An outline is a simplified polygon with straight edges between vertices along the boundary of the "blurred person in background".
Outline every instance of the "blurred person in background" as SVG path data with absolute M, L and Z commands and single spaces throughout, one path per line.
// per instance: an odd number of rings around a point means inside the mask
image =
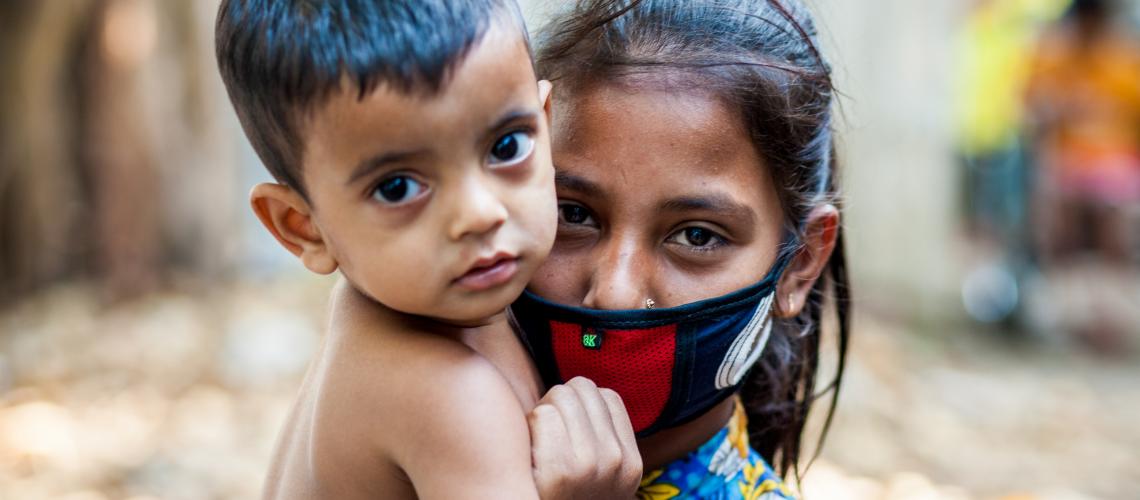
M 1026 223 L 1030 180 L 1026 147 L 1022 140 L 1025 110 L 1024 95 L 1030 75 L 1035 42 L 1041 31 L 1064 12 L 1069 0 L 974 0 L 964 27 L 956 39 L 955 86 L 957 94 L 955 112 L 957 150 L 963 178 L 963 213 L 970 236 L 987 255 L 963 282 L 963 298 L 968 314 L 983 322 L 1016 322 L 1020 304 L 1019 288 L 1033 271 L 1027 245 Z
M 1066 284 L 1071 293 L 1066 295 L 1076 317 L 1069 319 L 1069 328 L 1095 347 L 1112 352 L 1118 351 L 1131 320 L 1127 315 L 1136 305 L 1119 300 L 1135 288 L 1129 269 L 1136 258 L 1137 211 L 1140 207 L 1140 47 L 1134 34 L 1115 22 L 1115 5 L 1107 0 L 1075 0 L 1061 21 L 1050 28 L 1041 39 L 1033 64 L 1026 95 L 1030 139 L 1037 169 L 1032 202 L 1035 251 L 1045 274 L 1056 278 L 1076 268 L 1083 277 Z M 1071 283 L 1085 284 L 1074 289 Z
M 1047 32 L 1041 40 L 1031 75 L 1028 97 L 1033 139 L 1041 176 L 1036 191 L 1040 252 L 1045 265 L 1055 265 L 1090 247 L 1099 257 L 1120 265 L 1131 264 L 1135 245 L 1135 217 L 1130 213 L 1140 206 L 1140 45 L 1132 34 L 1113 26 L 1111 4 L 1106 0 L 1076 0 L 1062 22 Z
M 1024 174 L 1015 172 L 1023 162 L 1021 137 L 1024 114 L 1023 96 L 1030 76 L 1036 38 L 1046 25 L 1059 17 L 1066 7 L 1068 0 L 974 0 L 965 26 L 958 38 L 955 87 L 959 90 L 955 111 L 956 116 L 958 151 L 968 170 L 969 223 L 974 231 L 1002 239 L 1021 219 L 1023 210 L 1009 194 L 1018 194 Z

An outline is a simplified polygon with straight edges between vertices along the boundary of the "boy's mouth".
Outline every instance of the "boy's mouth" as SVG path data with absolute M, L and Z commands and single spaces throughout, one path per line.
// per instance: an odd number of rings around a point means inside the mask
M 504 252 L 500 252 L 492 257 L 480 259 L 463 275 L 455 280 L 456 284 L 471 291 L 484 291 L 507 283 L 513 279 L 518 271 L 518 258 Z

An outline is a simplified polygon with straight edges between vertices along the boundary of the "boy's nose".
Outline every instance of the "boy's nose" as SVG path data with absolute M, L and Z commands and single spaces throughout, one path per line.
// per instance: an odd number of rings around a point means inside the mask
M 644 308 L 648 294 L 648 283 L 653 271 L 650 253 L 645 249 L 639 249 L 634 242 L 623 242 L 615 239 L 611 239 L 598 249 L 596 263 L 593 269 L 589 290 L 583 301 L 583 307 L 604 310 L 627 310 Z
M 508 210 L 499 198 L 484 181 L 477 176 L 472 176 L 466 179 L 456 194 L 456 202 L 453 206 L 453 217 L 448 231 L 449 237 L 456 241 L 469 236 L 486 234 L 500 227 L 508 218 Z

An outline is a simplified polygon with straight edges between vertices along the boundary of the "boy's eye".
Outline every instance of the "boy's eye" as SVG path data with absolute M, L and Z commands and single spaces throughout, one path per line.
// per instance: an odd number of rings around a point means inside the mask
M 376 200 L 386 204 L 395 205 L 399 205 L 404 204 L 417 198 L 426 190 L 426 186 L 412 178 L 405 175 L 401 175 L 388 178 L 382 181 L 375 189 L 372 196 Z
M 582 225 L 597 226 L 590 211 L 581 205 L 566 203 L 559 205 L 559 222 L 563 224 L 572 225 Z
M 702 227 L 692 226 L 681 230 L 671 235 L 666 242 L 676 244 L 696 250 L 709 250 L 717 248 L 724 244 L 724 238 L 713 231 Z
M 534 140 L 529 132 L 521 131 L 516 131 L 501 137 L 494 143 L 491 149 L 489 161 L 492 166 L 510 166 L 518 163 L 529 157 L 534 148 Z

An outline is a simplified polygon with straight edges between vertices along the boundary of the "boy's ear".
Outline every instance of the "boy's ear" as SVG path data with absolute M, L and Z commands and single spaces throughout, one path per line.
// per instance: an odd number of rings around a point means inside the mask
M 552 106 L 552 96 L 553 84 L 547 80 L 541 80 L 538 82 L 539 94 L 539 98 L 548 123 L 550 123 Z
M 272 183 L 263 183 L 255 186 L 250 195 L 250 202 L 254 212 L 262 223 L 283 247 L 301 259 L 306 268 L 318 274 L 330 274 L 338 269 L 338 264 L 312 218 L 312 211 L 307 201 L 298 193 L 288 186 Z
M 836 246 L 840 220 L 839 211 L 834 205 L 827 204 L 816 208 L 810 213 L 805 225 L 804 238 L 800 252 L 795 256 L 782 276 L 778 285 L 776 301 L 778 306 L 776 316 L 782 318 L 791 318 L 800 314 L 806 304 L 812 288 L 825 269 Z

